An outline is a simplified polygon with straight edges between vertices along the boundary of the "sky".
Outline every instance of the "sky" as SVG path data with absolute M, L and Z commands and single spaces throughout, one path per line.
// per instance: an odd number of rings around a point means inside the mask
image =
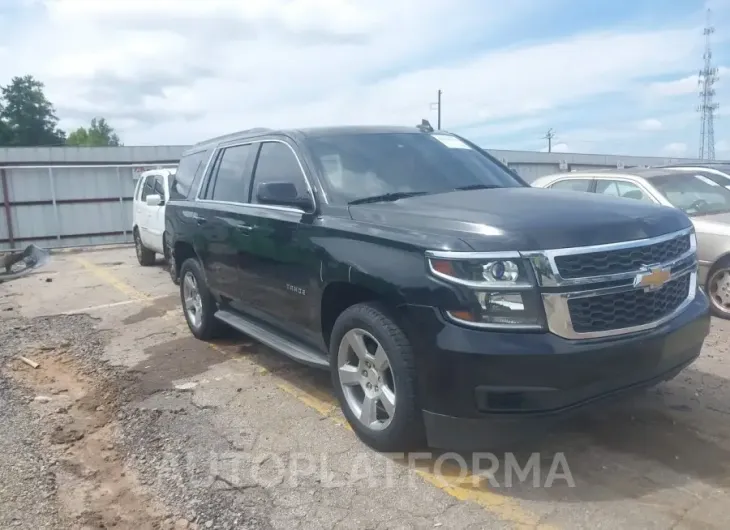
M 491 149 L 546 150 L 548 129 L 554 129 L 553 151 L 655 156 L 697 157 L 700 126 L 697 74 L 702 65 L 706 9 L 713 11 L 713 59 L 720 72 L 716 98 L 720 104 L 715 129 L 717 158 L 730 158 L 730 0 L 332 0 L 0 0 L 0 86 L 15 76 L 30 74 L 42 81 L 65 131 L 86 124 L 95 116 L 103 116 L 116 128 L 125 145 L 190 144 L 221 134 L 253 127 L 301 127 L 344 124 L 415 125 L 426 117 L 435 127 L 437 91 L 442 89 L 442 127 Z

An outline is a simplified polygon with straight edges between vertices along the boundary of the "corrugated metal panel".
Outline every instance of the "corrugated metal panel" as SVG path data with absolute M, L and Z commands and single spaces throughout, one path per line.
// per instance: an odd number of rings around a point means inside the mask
M 559 168 L 559 164 L 536 164 L 514 163 L 510 163 L 509 167 L 517 172 L 523 179 L 529 183 L 542 176 L 558 172 Z
M 36 203 L 32 204 L 16 204 L 11 207 L 11 216 L 15 246 L 20 249 L 31 242 L 48 247 L 59 247 L 127 242 L 131 241 L 132 205 L 129 199 L 133 195 L 136 178 L 143 169 L 174 165 L 187 146 L 126 146 L 97 148 L 74 147 L 0 148 L 0 166 L 5 166 L 9 191 L 9 200 L 13 203 Z M 567 165 L 572 169 L 595 169 L 616 167 L 620 161 L 625 167 L 697 161 L 693 159 L 681 159 L 564 153 L 488 150 L 497 159 L 505 161 L 529 183 L 544 175 L 558 172 Z M 9 248 L 9 232 L 4 213 L 2 193 L 0 188 L 0 250 Z

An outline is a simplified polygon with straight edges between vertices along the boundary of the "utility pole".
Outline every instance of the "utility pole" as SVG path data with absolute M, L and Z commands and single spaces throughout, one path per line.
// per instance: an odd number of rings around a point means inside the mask
M 555 136 L 555 134 L 552 128 L 550 128 L 547 132 L 545 136 L 542 138 L 547 139 L 548 143 L 548 153 L 552 153 L 552 141 Z
M 437 111 L 437 129 L 440 130 L 441 128 L 441 119 L 442 97 L 442 90 L 439 89 L 437 93 L 437 102 L 431 104 L 431 108 L 433 111 L 434 107 Z
M 704 160 L 715 160 L 714 119 L 715 113 L 719 107 L 718 103 L 714 102 L 715 91 L 714 86 L 718 79 L 718 69 L 712 65 L 711 35 L 716 31 L 711 22 L 711 11 L 707 9 L 707 24 L 703 31 L 705 38 L 705 50 L 703 56 L 704 61 L 703 66 L 699 73 L 698 82 L 700 89 L 700 96 L 701 102 L 697 109 L 701 114 L 701 123 L 699 147 L 699 159 Z

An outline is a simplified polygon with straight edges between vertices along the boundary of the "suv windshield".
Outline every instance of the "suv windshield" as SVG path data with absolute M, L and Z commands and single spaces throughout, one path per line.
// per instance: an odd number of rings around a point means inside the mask
M 653 177 L 649 179 L 652 185 L 665 196 L 668 201 L 691 216 L 696 216 L 730 212 L 730 179 L 709 173 L 695 172 L 680 172 Z
M 326 180 L 327 191 L 339 202 L 347 203 L 380 197 L 384 200 L 392 200 L 412 195 L 437 193 L 461 189 L 524 187 L 524 184 L 492 158 L 476 150 L 455 136 L 436 133 L 431 134 L 416 132 L 412 133 L 366 133 L 322 136 L 309 138 L 307 142 Z

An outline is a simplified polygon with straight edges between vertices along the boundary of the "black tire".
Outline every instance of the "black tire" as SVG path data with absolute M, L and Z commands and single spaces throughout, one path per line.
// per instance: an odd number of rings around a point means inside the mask
M 151 266 L 155 264 L 156 254 L 155 252 L 145 247 L 142 242 L 137 228 L 135 228 L 134 235 L 135 249 L 138 261 L 141 266 Z
M 168 271 L 170 275 L 171 280 L 175 285 L 179 285 L 179 278 L 178 273 L 177 266 L 172 248 L 168 245 L 166 233 L 163 237 L 164 258 L 168 266 Z
M 197 259 L 193 258 L 189 258 L 182 265 L 180 271 L 180 293 L 183 312 L 187 323 L 190 330 L 195 337 L 201 340 L 209 340 L 218 336 L 223 326 L 222 322 L 214 318 L 214 314 L 217 310 L 217 305 L 215 300 L 209 290 L 205 279 L 205 275 Z M 200 296 L 200 323 L 196 326 L 189 311 L 186 306 L 185 295 L 186 284 L 185 280 L 188 273 L 194 277 L 198 292 Z
M 717 298 L 717 293 L 712 291 L 716 290 L 713 284 L 720 275 L 730 271 L 730 256 L 725 256 L 717 261 L 712 267 L 708 274 L 705 286 L 705 291 L 710 301 L 711 312 L 716 317 L 724 319 L 730 319 L 730 307 L 724 307 Z
M 330 342 L 330 366 L 332 382 L 342 410 L 351 427 L 362 441 L 376 450 L 386 452 L 406 452 L 423 448 L 425 444 L 425 438 L 422 412 L 417 395 L 417 374 L 410 342 L 385 307 L 377 303 L 361 303 L 350 307 L 340 314 L 334 325 Z M 348 404 L 340 380 L 338 361 L 338 352 L 343 338 L 347 332 L 355 329 L 364 330 L 377 340 L 386 352 L 390 366 L 390 373 L 394 382 L 395 410 L 388 426 L 380 430 L 371 429 L 361 422 Z

